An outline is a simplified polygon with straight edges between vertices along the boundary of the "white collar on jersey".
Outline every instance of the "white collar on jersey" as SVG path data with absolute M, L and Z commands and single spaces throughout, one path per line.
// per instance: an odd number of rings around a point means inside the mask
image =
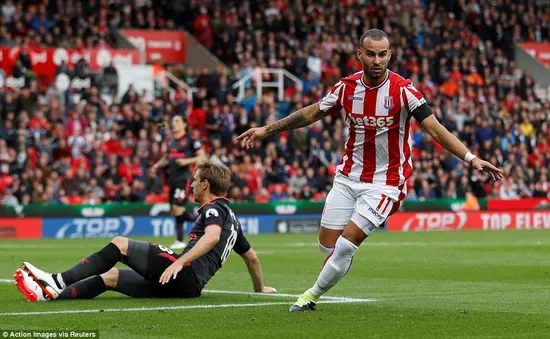
M 389 78 L 391 72 L 388 68 L 387 70 L 387 74 L 385 79 L 379 85 L 372 87 L 365 84 L 363 80 L 363 75 L 364 71 L 361 72 L 361 74 L 360 81 L 361 85 L 370 90 L 379 88 L 380 87 L 384 85 Z

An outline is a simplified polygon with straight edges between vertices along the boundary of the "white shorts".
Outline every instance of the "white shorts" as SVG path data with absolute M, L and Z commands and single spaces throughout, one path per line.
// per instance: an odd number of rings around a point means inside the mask
M 383 228 L 388 217 L 395 211 L 393 207 L 398 207 L 401 191 L 396 187 L 360 182 L 350 179 L 342 174 L 336 173 L 333 185 L 327 197 L 322 215 L 321 224 L 324 228 L 339 230 L 343 230 L 349 221 L 352 220 L 368 235 L 377 228 Z

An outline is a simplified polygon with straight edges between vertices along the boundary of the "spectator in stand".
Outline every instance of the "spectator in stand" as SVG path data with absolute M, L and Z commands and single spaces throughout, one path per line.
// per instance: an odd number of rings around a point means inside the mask
M 98 201 L 102 201 L 104 197 L 104 190 L 100 187 L 98 186 L 96 178 L 91 178 L 89 184 L 87 188 L 88 193 L 92 193 L 92 196 L 89 196 L 90 199 L 97 199 Z
M 65 193 L 65 195 L 70 196 L 77 195 L 81 193 L 81 187 L 78 181 L 74 176 L 73 170 L 72 169 L 68 169 L 62 182 L 62 188 Z
M 271 196 L 270 200 L 274 202 L 282 201 L 286 201 L 289 200 L 289 195 L 284 191 L 283 190 L 284 186 L 279 184 L 276 184 L 274 190 L 271 194 Z
M 156 170 L 152 169 L 148 169 L 148 175 L 145 182 L 145 191 L 151 194 L 162 194 L 163 190 L 162 183 L 160 179 L 158 177 Z
M 303 168 L 299 167 L 297 169 L 296 167 L 296 172 L 292 175 L 289 181 L 289 186 L 292 190 L 292 191 L 297 193 L 299 194 L 307 184 L 308 181 L 304 173 L 304 172 Z
M 7 187 L 2 201 L 2 205 L 7 206 L 15 206 L 19 204 L 18 198 L 14 196 L 11 187 Z

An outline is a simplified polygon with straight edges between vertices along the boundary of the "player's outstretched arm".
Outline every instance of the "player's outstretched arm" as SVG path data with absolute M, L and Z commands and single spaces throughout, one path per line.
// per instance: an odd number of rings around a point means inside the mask
M 451 133 L 442 125 L 438 121 L 433 114 L 430 115 L 420 122 L 421 127 L 427 132 L 439 143 L 450 152 L 459 158 L 469 163 L 478 170 L 488 172 L 495 180 L 503 178 L 503 171 L 487 161 L 478 158 L 469 151 L 466 146 Z
M 263 285 L 263 281 L 261 265 L 259 259 L 254 251 L 251 247 L 247 252 L 241 255 L 247 267 L 253 283 L 254 291 L 257 292 L 269 293 L 273 292 L 277 292 L 275 288 L 266 286 Z
M 242 147 L 250 148 L 254 146 L 255 141 L 263 139 L 270 135 L 283 131 L 301 128 L 310 125 L 315 122 L 322 119 L 329 114 L 330 114 L 328 110 L 325 112 L 320 109 L 318 103 L 316 103 L 303 108 L 295 112 L 284 118 L 262 127 L 251 128 L 236 138 L 240 141 Z

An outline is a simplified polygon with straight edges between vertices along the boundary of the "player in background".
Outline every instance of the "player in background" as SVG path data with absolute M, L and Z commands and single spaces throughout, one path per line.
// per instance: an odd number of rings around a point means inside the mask
M 47 301 L 61 299 L 88 299 L 93 298 L 108 290 L 114 290 L 129 296 L 153 298 L 157 297 L 188 298 L 200 296 L 203 288 L 214 274 L 221 268 L 232 250 L 239 254 L 245 262 L 256 292 L 276 292 L 275 288 L 264 286 L 260 262 L 256 254 L 243 234 L 240 224 L 229 206 L 226 196 L 230 183 L 231 171 L 224 165 L 201 161 L 194 172 L 193 193 L 196 201 L 203 204 L 199 209 L 200 214 L 191 231 L 189 243 L 181 255 L 174 254 L 172 250 L 161 245 L 126 238 L 118 236 L 102 249 L 81 260 L 71 268 L 61 273 L 51 274 L 39 269 L 27 262 L 23 262 L 24 270 L 18 269 L 15 274 L 16 285 L 29 301 Z M 132 269 L 114 268 L 118 261 L 127 265 Z
M 488 172 L 495 180 L 503 177 L 502 171 L 486 161 L 475 156 L 437 120 L 422 95 L 410 81 L 386 68 L 391 57 L 390 41 L 385 32 L 377 29 L 370 29 L 361 36 L 356 54 L 363 66 L 363 70 L 343 79 L 333 86 L 330 92 L 317 103 L 301 109 L 285 118 L 262 127 L 249 129 L 238 137 L 244 147 L 251 148 L 256 141 L 278 132 L 305 127 L 331 114 L 339 114 L 343 108 L 346 114 L 346 124 L 349 129 L 349 135 L 346 140 L 345 153 L 337 167 L 332 188 L 327 196 L 322 216 L 318 243 L 323 252 L 330 253 L 315 284 L 301 296 L 290 309 L 291 313 L 315 310 L 317 302 L 321 296 L 341 280 L 351 267 L 352 259 L 361 244 L 373 231 L 386 225 L 387 218 L 398 210 L 400 204 L 406 196 L 406 183 L 412 172 L 410 128 L 410 119 L 414 117 L 425 131 L 450 152 L 478 170 Z
M 205 153 L 202 147 L 202 143 L 197 140 L 193 140 L 187 133 L 187 124 L 181 115 L 174 115 L 171 120 L 172 139 L 169 142 L 167 154 L 162 157 L 158 162 L 153 165 L 153 169 L 157 169 L 168 166 L 168 184 L 170 188 L 169 195 L 169 199 L 171 207 L 171 215 L 175 217 L 176 233 L 177 238 L 170 248 L 178 250 L 185 248 L 184 237 L 184 225 L 185 221 L 194 222 L 195 218 L 192 212 L 185 210 L 185 205 L 187 204 L 190 185 L 192 180 L 192 173 L 189 165 L 197 163 L 200 159 L 205 157 Z

